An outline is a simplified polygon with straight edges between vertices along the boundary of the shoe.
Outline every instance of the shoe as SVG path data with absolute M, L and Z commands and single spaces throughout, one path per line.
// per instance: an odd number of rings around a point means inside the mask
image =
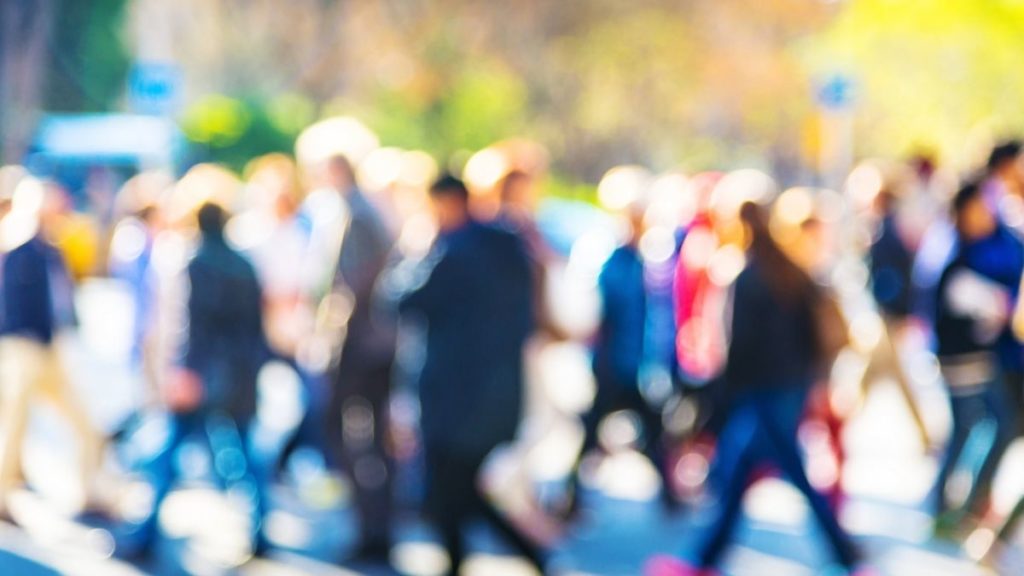
M 963 535 L 965 519 L 964 515 L 956 512 L 951 511 L 940 514 L 935 518 L 933 525 L 933 537 L 938 540 L 955 541 L 959 541 Z
M 261 533 L 254 538 L 251 549 L 253 558 L 266 558 L 273 548 L 273 547 L 269 540 Z
M 390 565 L 391 547 L 391 542 L 384 540 L 369 540 L 361 543 L 352 553 L 349 557 L 347 563 L 377 565 L 381 565 L 385 566 Z
M 687 563 L 676 557 L 664 555 L 662 556 L 656 556 L 647 562 L 644 568 L 643 576 L 717 576 L 717 571 L 706 568 L 697 568 Z
M 144 563 L 152 558 L 155 548 L 156 534 L 150 530 L 142 529 L 136 526 L 117 530 L 112 533 L 114 544 L 114 557 L 135 564 Z

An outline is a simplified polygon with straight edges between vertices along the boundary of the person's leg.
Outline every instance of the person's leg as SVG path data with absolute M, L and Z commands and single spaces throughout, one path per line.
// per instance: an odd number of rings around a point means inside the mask
M 703 536 L 695 557 L 700 568 L 711 568 L 717 565 L 728 544 L 742 511 L 742 500 L 757 457 L 757 437 L 759 433 L 755 409 L 747 401 L 736 407 L 728 419 L 720 435 L 716 449 L 714 466 L 720 473 L 721 484 L 718 490 L 718 505 L 707 533 Z
M 425 510 L 437 529 L 443 546 L 449 557 L 448 576 L 457 576 L 466 556 L 462 530 L 471 512 L 471 496 L 475 489 L 475 480 L 472 468 L 466 469 L 460 460 L 450 455 L 447 450 L 426 448 L 425 455 L 427 478 L 427 492 L 424 504 Z
M 986 505 L 998 467 L 1011 442 L 1015 436 L 1016 426 L 1016 418 L 1013 407 L 1008 399 L 1001 381 L 990 384 L 983 397 L 987 413 L 995 425 L 995 429 L 992 444 L 984 459 L 964 505 L 964 510 L 969 513 L 979 513 L 984 515 L 985 511 L 978 509 Z
M 264 521 L 266 513 L 265 473 L 255 468 L 250 457 L 249 442 L 242 438 L 248 427 L 243 422 L 241 426 L 234 420 L 222 412 L 208 416 L 205 422 L 205 430 L 210 446 L 213 468 L 224 487 L 236 494 L 243 495 L 250 520 L 250 540 L 256 553 L 264 553 L 266 544 L 263 534 Z
M 0 343 L 0 515 L 4 516 L 8 515 L 6 498 L 17 484 L 21 467 L 22 447 L 27 426 L 32 399 L 41 372 L 43 360 L 41 345 L 19 338 L 1 338 Z
M 300 393 L 303 414 L 295 429 L 288 434 L 270 466 L 269 471 L 275 478 L 278 473 L 286 468 L 291 457 L 301 448 L 305 447 L 315 449 L 323 458 L 325 466 L 330 466 L 337 458 L 329 452 L 333 449 L 326 437 L 327 429 L 325 414 L 332 395 L 327 391 L 331 380 L 322 374 L 313 374 L 305 370 L 293 359 L 280 359 L 294 370 L 300 379 L 302 386 Z
M 813 488 L 806 475 L 796 436 L 791 433 L 791 427 L 785 419 L 790 418 L 796 407 L 802 407 L 806 396 L 804 390 L 788 390 L 778 392 L 770 396 L 764 396 L 757 406 L 759 426 L 765 440 L 770 444 L 774 459 L 783 472 L 808 501 L 817 520 L 824 530 L 837 557 L 847 567 L 852 567 L 857 561 L 855 547 L 847 534 L 843 531 L 826 499 Z
M 972 430 L 981 415 L 982 401 L 979 394 L 966 395 L 962 396 L 951 394 L 949 399 L 952 419 L 952 426 L 947 448 L 938 472 L 933 490 L 933 510 L 936 516 L 943 514 L 950 509 L 946 497 L 946 492 L 948 481 L 959 462 L 961 455 Z
M 1024 373 L 1018 369 L 1004 371 L 1002 379 L 1007 396 L 1008 404 L 1014 416 L 1014 421 L 1015 427 L 1014 432 L 1014 436 L 1022 434 L 1022 425 L 1024 425 Z
M 666 454 L 664 434 L 664 422 L 662 413 L 651 405 L 643 396 L 637 386 L 629 390 L 627 401 L 629 409 L 635 411 L 642 422 L 644 438 L 641 447 L 643 453 L 655 468 L 662 480 L 662 502 L 667 506 L 672 506 L 676 503 L 673 491 L 674 484 L 671 471 L 666 462 Z
M 879 345 L 884 346 L 884 363 L 888 373 L 892 377 L 905 401 L 916 430 L 923 447 L 927 449 L 931 444 L 931 437 L 929 433 L 903 364 L 900 352 L 900 339 L 903 333 L 902 321 L 894 318 L 884 317 L 885 332 Z
M 997 539 L 1001 542 L 1008 542 L 1012 536 L 1024 514 L 1024 496 L 1018 500 L 1018 501 L 997 532 Z
M 601 448 L 598 434 L 601 421 L 613 411 L 618 399 L 614 383 L 598 377 L 596 384 L 595 398 L 591 407 L 580 419 L 584 429 L 584 439 L 580 450 L 571 468 L 567 479 L 568 495 L 565 511 L 568 517 L 575 515 L 579 510 L 580 501 L 579 497 L 580 487 L 580 469 L 585 458 L 593 450 Z
M 383 365 L 369 368 L 355 376 L 357 380 L 349 383 L 358 391 L 349 397 L 343 408 L 344 460 L 352 477 L 355 494 L 355 502 L 359 512 L 361 539 L 358 554 L 375 559 L 386 559 L 390 552 L 391 536 L 393 469 L 389 446 L 389 414 L 391 365 Z
M 330 470 L 337 472 L 345 468 L 345 464 L 343 460 L 343 424 L 342 420 L 343 406 L 346 399 L 346 392 L 341 387 L 339 382 L 342 378 L 340 372 L 341 366 L 332 369 L 332 373 L 327 376 L 327 384 L 325 408 L 322 415 L 323 433 L 325 444 L 325 458 L 327 466 Z
M 200 417 L 194 414 L 188 415 L 173 415 L 168 418 L 168 427 L 166 440 L 140 466 L 153 492 L 152 502 L 147 513 L 129 529 L 133 540 L 133 552 L 144 552 L 150 549 L 156 539 L 160 509 L 177 480 L 177 469 L 175 463 L 175 456 L 186 438 L 197 428 Z
M 96 480 L 102 462 L 103 442 L 101 436 L 67 379 L 56 345 L 52 344 L 45 349 L 42 378 L 40 380 L 40 388 L 45 397 L 70 423 L 80 444 L 80 480 L 88 506 L 97 504 L 91 501 L 94 497 L 97 489 Z
M 480 489 L 478 483 L 479 475 L 487 456 L 486 455 L 466 458 L 464 464 L 460 464 L 459 469 L 465 469 L 472 476 L 473 488 L 466 496 L 472 503 L 472 509 L 480 513 L 487 522 L 512 546 L 515 551 L 533 564 L 539 571 L 543 572 L 546 559 L 544 553 L 540 547 L 531 542 L 517 529 L 509 522 Z

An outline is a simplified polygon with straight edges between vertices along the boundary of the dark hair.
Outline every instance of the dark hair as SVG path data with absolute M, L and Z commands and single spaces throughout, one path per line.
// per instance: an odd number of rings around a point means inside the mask
M 222 207 L 216 204 L 207 202 L 200 207 L 197 213 L 197 221 L 200 232 L 205 236 L 217 236 L 222 235 L 227 219 L 227 213 Z
M 978 181 L 967 181 L 956 193 L 952 201 L 951 206 L 954 219 L 962 213 L 970 203 L 981 196 L 982 187 Z
M 1007 163 L 1015 161 L 1021 152 L 1022 146 L 1020 140 L 1010 140 L 999 144 L 993 148 L 989 156 L 986 167 L 988 173 L 991 174 L 1000 169 Z
M 467 188 L 461 180 L 450 174 L 444 174 L 434 182 L 429 191 L 431 197 L 437 198 L 444 197 L 454 198 L 462 201 L 467 202 L 469 197 L 469 193 Z
M 758 262 L 760 273 L 776 297 L 784 303 L 791 305 L 810 301 L 817 296 L 816 286 L 810 276 L 785 253 L 773 238 L 769 228 L 767 212 L 764 208 L 752 202 L 745 202 L 740 209 L 740 217 L 750 235 L 750 244 L 748 250 L 753 260 Z

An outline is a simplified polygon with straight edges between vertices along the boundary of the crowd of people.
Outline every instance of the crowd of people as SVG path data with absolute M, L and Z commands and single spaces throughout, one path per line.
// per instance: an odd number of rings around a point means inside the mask
M 509 156 L 486 185 L 452 176 L 392 166 L 392 178 L 365 192 L 366 168 L 351 153 L 271 154 L 251 161 L 241 179 L 219 165 L 197 164 L 178 179 L 147 171 L 128 179 L 114 202 L 106 273 L 128 286 L 133 304 L 132 361 L 143 391 L 138 413 L 161 412 L 170 420 L 163 442 L 131 462 L 153 491 L 146 511 L 114 521 L 118 555 L 134 559 L 151 553 L 159 532 L 158 511 L 177 482 L 176 456 L 186 441 L 199 436 L 209 445 L 214 475 L 248 506 L 252 555 L 265 555 L 274 545 L 265 532 L 270 487 L 297 448 L 312 446 L 350 482 L 360 529 L 354 559 L 387 565 L 393 544 L 399 453 L 391 396 L 398 385 L 416 389 L 425 490 L 422 503 L 456 574 L 466 559 L 468 522 L 483 518 L 527 561 L 545 574 L 553 542 L 531 535 L 481 488 L 481 470 L 498 447 L 521 441 L 532 355 L 539 341 L 584 340 L 591 351 L 595 398 L 580 420 L 584 440 L 564 482 L 564 495 L 536 508 L 571 523 L 584 505 L 584 461 L 603 446 L 600 429 L 608 415 L 629 409 L 642 430 L 636 444 L 662 479 L 660 500 L 670 514 L 693 506 L 711 518 L 695 549 L 652 559 L 645 569 L 652 576 L 712 575 L 733 537 L 746 491 L 760 476 L 780 474 L 805 496 L 838 564 L 855 574 L 871 562 L 837 520 L 842 508 L 843 429 L 877 381 L 895 382 L 923 452 L 942 456 L 929 502 L 936 537 L 963 539 L 980 529 L 995 534 L 977 559 L 993 559 L 1024 512 L 1024 499 L 1003 519 L 991 507 L 993 481 L 1010 444 L 1018 436 L 1024 403 L 1024 307 L 1017 305 L 1024 267 L 1024 161 L 1018 141 L 995 146 L 986 166 L 958 180 L 924 157 L 910 162 L 866 162 L 854 169 L 841 192 L 808 188 L 783 189 L 757 170 L 654 177 L 638 167 L 616 167 L 602 181 L 597 195 L 622 230 L 594 280 L 600 303 L 595 326 L 581 334 L 560 324 L 549 294 L 553 262 L 563 258 L 538 223 L 536 211 L 542 174 L 536 164 Z M 132 441 L 131 420 L 111 436 L 97 429 L 72 391 L 60 355 L 61 335 L 75 326 L 75 284 L 61 231 L 74 207 L 61 185 L 8 166 L 0 172 L 3 255 L 0 277 L 0 519 L 18 522 L 5 504 L 19 483 L 28 416 L 37 399 L 52 402 L 74 427 L 79 445 L 84 512 L 117 517 L 118 503 L 102 490 L 102 454 L 110 444 Z M 287 366 L 300 380 L 305 413 L 282 442 L 259 442 L 261 371 L 271 363 Z M 929 341 L 948 395 L 951 426 L 947 442 L 919 401 L 904 359 L 908 341 Z M 809 476 L 798 431 L 809 420 L 829 431 L 833 474 Z M 833 376 L 841 356 L 860 358 L 857 392 L 849 395 Z M 696 481 L 686 466 L 691 454 L 711 454 L 706 471 Z M 958 498 L 951 479 L 964 466 L 971 471 L 970 491 Z M 980 434 L 986 446 L 980 462 L 965 446 Z M 711 512 L 696 503 L 699 492 L 716 496 Z

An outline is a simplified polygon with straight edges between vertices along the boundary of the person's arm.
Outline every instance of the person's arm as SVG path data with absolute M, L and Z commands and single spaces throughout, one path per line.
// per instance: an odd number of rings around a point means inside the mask
M 741 275 L 734 284 L 728 322 L 729 331 L 728 358 L 727 362 L 735 368 L 741 366 L 756 348 L 757 344 L 757 334 L 759 327 L 756 317 L 757 312 L 755 303 L 753 299 L 756 295 L 756 287 L 752 287 L 749 277 L 745 275 Z

